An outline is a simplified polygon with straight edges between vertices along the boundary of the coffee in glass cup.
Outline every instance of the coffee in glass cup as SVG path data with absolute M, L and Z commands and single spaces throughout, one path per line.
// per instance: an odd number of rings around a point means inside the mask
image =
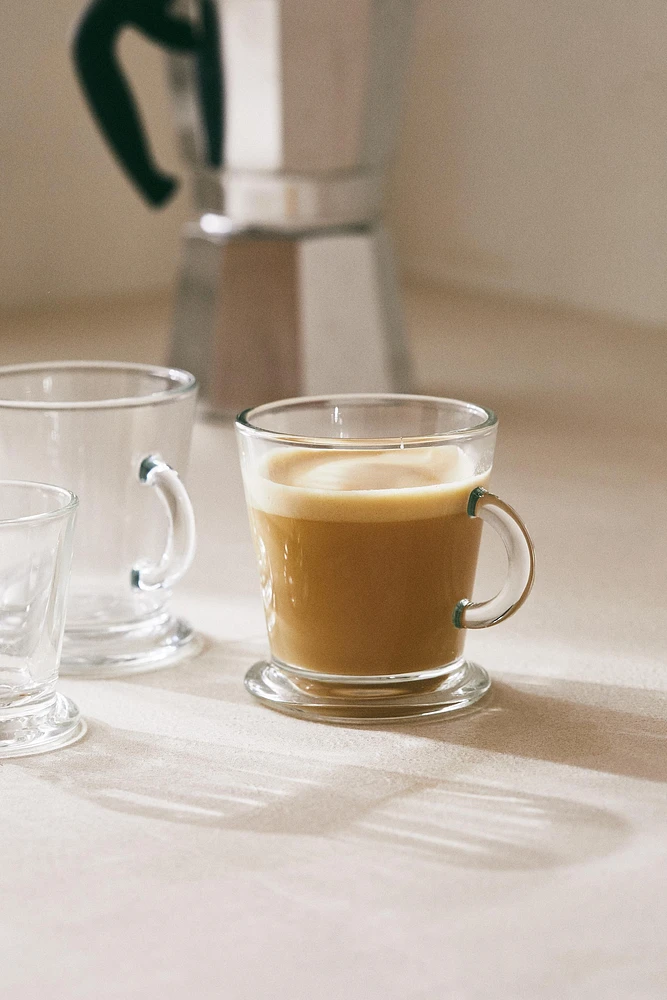
M 465 628 L 493 624 L 516 610 L 529 591 L 533 572 L 532 547 L 522 524 L 510 508 L 487 491 L 497 424 L 492 412 L 463 402 L 416 396 L 351 396 L 285 401 L 247 411 L 236 421 L 252 534 L 258 560 L 272 660 L 253 666 L 246 681 L 250 690 L 269 705 L 296 714 L 333 721 L 364 721 L 438 714 L 471 705 L 489 689 L 487 672 L 463 659 Z M 493 522 L 513 553 L 507 585 L 496 599 L 479 606 L 471 604 L 483 519 Z

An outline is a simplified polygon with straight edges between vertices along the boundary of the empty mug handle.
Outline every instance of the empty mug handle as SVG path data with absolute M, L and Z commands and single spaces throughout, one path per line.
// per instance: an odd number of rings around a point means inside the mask
M 192 504 L 185 487 L 177 472 L 157 455 L 149 455 L 140 463 L 139 476 L 140 482 L 155 488 L 167 512 L 169 523 L 167 540 L 163 554 L 157 563 L 144 562 L 136 565 L 131 572 L 131 582 L 133 587 L 146 591 L 169 588 L 179 581 L 187 571 L 194 558 L 196 543 L 195 522 Z
M 459 601 L 454 610 L 453 621 L 456 628 L 484 628 L 498 623 L 509 617 L 521 607 L 530 593 L 534 580 L 535 555 L 532 541 L 524 524 L 513 508 L 495 495 L 480 487 L 471 492 L 468 502 L 467 513 L 469 517 L 478 517 L 492 526 L 499 534 L 504 544 L 508 559 L 508 572 L 506 580 L 499 593 L 488 601 L 474 603 L 467 599 Z

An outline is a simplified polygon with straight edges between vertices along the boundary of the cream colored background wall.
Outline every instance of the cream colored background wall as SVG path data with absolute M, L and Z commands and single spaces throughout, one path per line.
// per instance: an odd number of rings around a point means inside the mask
M 390 192 L 390 218 L 404 271 L 425 279 L 459 283 L 667 323 L 667 7 L 662 0 L 474 0 L 419 0 L 404 133 Z M 157 214 L 146 208 L 121 175 L 95 131 L 78 94 L 69 63 L 65 40 L 84 0 L 25 0 L 4 4 L 0 56 L 0 305 L 160 288 L 171 281 L 177 256 L 178 230 L 187 210 L 186 196 Z M 120 47 L 142 103 L 160 162 L 177 167 L 162 58 L 150 44 L 129 35 Z
M 425 278 L 452 281 L 666 323 L 667 317 L 667 4 L 659 0 L 426 0 L 420 4 L 405 130 L 393 186 L 391 215 L 405 268 Z

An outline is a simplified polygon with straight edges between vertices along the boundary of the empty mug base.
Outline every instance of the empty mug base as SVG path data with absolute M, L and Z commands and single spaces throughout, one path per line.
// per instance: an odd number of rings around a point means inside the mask
M 277 661 L 260 661 L 252 666 L 245 677 L 245 685 L 248 691 L 266 706 L 290 715 L 313 721 L 337 724 L 362 725 L 433 719 L 441 716 L 458 714 L 470 708 L 488 692 L 491 684 L 488 673 L 480 665 L 464 660 L 443 668 L 441 673 L 433 671 L 420 675 L 410 675 L 409 679 L 400 676 L 365 679 L 361 684 L 352 677 L 324 681 L 302 671 L 297 672 Z
M 199 653 L 203 647 L 203 639 L 185 619 L 169 617 L 160 622 L 158 627 L 152 624 L 121 631 L 90 632 L 65 632 L 60 670 L 61 675 L 98 679 L 119 677 L 167 668 Z
M 0 759 L 25 756 L 43 753 L 67 746 L 79 740 L 86 732 L 86 724 L 74 702 L 57 692 L 45 707 L 35 706 L 22 712 L 20 708 L 14 707 L 10 716 L 0 715 Z

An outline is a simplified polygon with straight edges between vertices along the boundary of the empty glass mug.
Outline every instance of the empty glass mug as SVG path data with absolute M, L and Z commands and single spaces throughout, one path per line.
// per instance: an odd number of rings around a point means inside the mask
M 273 403 L 242 412 L 236 424 L 250 522 L 259 565 L 271 658 L 252 667 L 245 680 L 248 690 L 269 706 L 312 719 L 342 722 L 394 720 L 452 712 L 473 705 L 491 685 L 485 669 L 464 659 L 465 629 L 494 625 L 516 611 L 531 590 L 534 568 L 533 547 L 527 532 L 514 510 L 488 491 L 498 422 L 491 410 L 458 400 L 391 394 L 302 398 Z M 508 576 L 499 595 L 478 605 L 471 602 L 483 520 L 499 532 L 508 553 Z
M 169 665 L 198 647 L 190 624 L 170 614 L 168 605 L 172 586 L 182 577 L 192 560 L 195 542 L 194 518 L 191 503 L 179 475 L 186 472 L 196 399 L 196 378 L 185 371 L 134 364 L 77 361 L 0 367 L 0 476 L 45 480 L 73 489 L 80 498 L 62 661 L 62 673 L 92 676 L 111 676 Z
M 42 483 L 1 481 L 0 486 L 0 758 L 21 756 L 55 749 L 75 741 L 86 731 L 75 703 L 55 690 L 62 644 L 73 532 L 78 500 L 70 491 Z

